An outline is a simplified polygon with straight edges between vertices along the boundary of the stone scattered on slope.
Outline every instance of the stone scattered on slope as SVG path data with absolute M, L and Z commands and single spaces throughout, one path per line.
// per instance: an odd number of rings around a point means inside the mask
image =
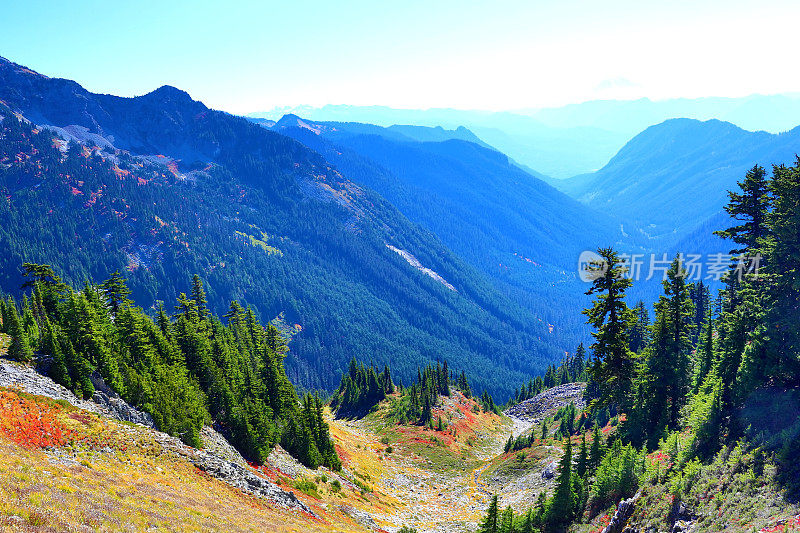
M 569 383 L 548 389 L 533 397 L 507 409 L 504 414 L 513 419 L 520 419 L 534 424 L 553 414 L 560 408 L 573 402 L 579 411 L 584 409 L 586 405 L 583 396 L 586 385 L 585 383 Z
M 0 359 L 0 386 L 18 389 L 28 393 L 66 401 L 78 408 L 116 420 L 135 423 L 135 427 L 120 425 L 116 430 L 128 434 L 130 439 L 140 439 L 145 434 L 155 441 L 163 452 L 179 455 L 210 475 L 244 492 L 265 498 L 285 508 L 299 510 L 317 516 L 291 492 L 285 491 L 269 480 L 258 475 L 248 467 L 241 455 L 218 433 L 209 427 L 204 427 L 201 433 L 202 440 L 209 446 L 208 450 L 199 450 L 186 445 L 176 438 L 153 429 L 153 422 L 149 415 L 133 408 L 106 387 L 96 375 L 93 380 L 98 388 L 92 401 L 80 400 L 70 391 L 28 366 Z M 69 465 L 69 457 L 53 453 L 53 461 Z

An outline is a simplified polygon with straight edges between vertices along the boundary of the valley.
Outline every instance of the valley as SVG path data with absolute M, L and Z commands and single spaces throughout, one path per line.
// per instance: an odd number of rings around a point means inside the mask
M 443 398 L 434 412 L 452 422 L 447 433 L 388 423 L 383 419 L 393 400 L 362 420 L 343 420 L 328 416 L 332 437 L 344 464 L 341 472 L 308 469 L 277 447 L 264 465 L 253 469 L 232 447 L 212 444 L 220 438 L 210 427 L 203 431 L 204 452 L 196 452 L 170 437 L 138 423 L 125 421 L 136 409 L 125 407 L 126 416 L 79 399 L 47 378 L 14 363 L 0 360 L 0 393 L 3 404 L 0 437 L 4 451 L 4 473 L 0 478 L 0 490 L 4 495 L 3 524 L 24 530 L 42 528 L 92 527 L 135 530 L 148 523 L 150 527 L 201 531 L 209 527 L 209 509 L 214 508 L 214 529 L 289 531 L 394 531 L 406 524 L 424 531 L 451 532 L 472 531 L 488 503 L 490 494 L 507 492 L 517 494 L 517 505 L 522 509 L 532 494 L 514 488 L 528 478 L 539 478 L 538 489 L 546 491 L 553 485 L 541 473 L 559 454 L 558 446 L 543 447 L 531 464 L 504 471 L 503 445 L 513 428 L 515 436 L 530 427 L 531 422 L 474 410 L 478 404 L 459 393 Z M 50 440 L 38 440 L 33 422 L 52 426 Z M 21 497 L 34 485 L 41 496 L 30 501 Z M 147 508 L 135 506 L 146 490 L 151 504 Z M 94 514 L 83 514 L 73 506 L 78 499 Z M 67 508 L 57 492 L 69 488 Z M 548 406 L 550 414 L 571 397 L 564 397 L 562 401 Z
M 784 5 L 768 39 L 744 38 L 739 30 L 725 48 L 726 12 L 736 13 L 749 29 L 768 11 L 718 5 L 696 28 L 715 44 L 711 55 L 680 29 L 690 17 L 684 6 L 607 6 L 531 3 L 509 6 L 424 4 L 424 14 L 406 6 L 297 6 L 292 3 L 238 3 L 122 8 L 51 5 L 30 17 L 27 4 L 2 10 L 0 46 L 25 42 L 0 59 L 0 532 L 211 531 L 434 533 L 784 533 L 800 531 L 800 95 L 788 90 L 800 83 L 771 47 L 794 33 L 774 29 L 795 18 Z M 609 61 L 640 72 L 634 81 Z M 111 16 L 115 22 L 80 31 Z

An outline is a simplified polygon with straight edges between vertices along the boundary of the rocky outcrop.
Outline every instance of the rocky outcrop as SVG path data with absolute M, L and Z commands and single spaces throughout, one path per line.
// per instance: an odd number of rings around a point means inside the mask
M 686 506 L 683 502 L 676 500 L 673 505 L 670 515 L 670 520 L 673 524 L 671 530 L 672 533 L 687 533 L 694 530 L 694 524 L 696 517 Z
M 586 387 L 586 383 L 569 383 L 548 389 L 533 397 L 509 408 L 504 413 L 508 417 L 524 420 L 535 424 L 570 403 L 574 403 L 578 410 L 584 409 L 586 405 L 582 395 Z
M 100 377 L 96 375 L 92 379 L 97 389 L 91 401 L 79 399 L 70 391 L 28 366 L 0 359 L 0 386 L 17 389 L 28 393 L 65 401 L 81 409 L 113 419 L 133 423 L 137 426 L 120 425 L 117 430 L 128 435 L 131 440 L 147 438 L 155 442 L 162 453 L 169 453 L 182 457 L 204 472 L 244 492 L 265 498 L 285 508 L 298 510 L 314 515 L 309 508 L 292 493 L 282 489 L 250 468 L 240 454 L 218 433 L 209 427 L 203 427 L 201 438 L 208 450 L 199 450 L 186 445 L 176 438 L 155 430 L 153 421 L 149 414 L 141 412 L 129 405 L 107 387 Z M 65 455 L 53 452 L 59 463 L 70 464 L 71 458 Z
M 603 529 L 602 533 L 634 533 L 634 529 L 626 527 L 626 525 L 632 514 L 635 508 L 635 502 L 640 497 L 640 493 L 637 493 L 636 495 L 628 499 L 620 501 L 614 514 L 609 524 Z

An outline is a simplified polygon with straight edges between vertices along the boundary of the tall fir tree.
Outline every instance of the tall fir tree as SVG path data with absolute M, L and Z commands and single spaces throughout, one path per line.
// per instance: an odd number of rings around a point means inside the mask
M 601 404 L 614 406 L 626 410 L 634 372 L 634 358 L 630 349 L 629 332 L 635 315 L 625 302 L 625 292 L 632 284 L 632 280 L 626 277 L 627 269 L 621 264 L 619 254 L 610 248 L 601 248 L 597 251 L 603 262 L 594 263 L 593 270 L 596 276 L 586 295 L 597 295 L 591 307 L 582 311 L 588 316 L 588 322 L 594 329 L 592 335 L 595 341 L 591 347 L 593 355 L 589 371 L 599 390 Z

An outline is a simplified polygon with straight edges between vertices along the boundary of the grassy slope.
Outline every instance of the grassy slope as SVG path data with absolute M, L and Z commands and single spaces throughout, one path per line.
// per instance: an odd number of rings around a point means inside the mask
M 6 530 L 83 530 L 137 531 L 149 529 L 191 531 L 358 531 L 364 529 L 341 512 L 328 512 L 319 505 L 319 501 L 292 488 L 293 482 L 285 478 L 285 488 L 294 491 L 321 519 L 316 519 L 302 513 L 285 510 L 264 500 L 247 495 L 202 472 L 180 456 L 165 452 L 145 429 L 110 421 L 59 402 L 6 389 L 0 389 L 0 527 Z M 347 499 L 346 494 L 335 498 Z
M 474 485 L 474 470 L 501 448 L 511 426 L 505 418 L 489 413 L 474 413 L 475 402 L 456 393 L 451 399 L 443 398 L 434 415 L 452 421 L 444 432 L 413 426 L 399 426 L 385 419 L 395 399 L 385 402 L 378 411 L 359 421 L 331 420 L 331 432 L 345 464 L 342 473 L 307 470 L 279 449 L 257 472 L 298 496 L 318 517 L 284 509 L 265 500 L 249 496 L 204 473 L 176 453 L 163 449 L 149 429 L 108 420 L 61 402 L 0 387 L 0 530 L 142 530 L 147 529 L 193 531 L 361 531 L 373 528 L 393 529 L 406 523 L 422 528 L 448 524 L 447 531 L 468 531 L 479 518 L 489 498 Z
M 545 439 L 524 450 L 502 454 L 502 447 L 512 428 L 509 419 L 475 410 L 475 402 L 455 392 L 452 398 L 441 398 L 433 414 L 448 423 L 443 432 L 395 423 L 393 415 L 402 399 L 393 396 L 360 421 L 336 420 L 329 416 L 331 432 L 344 464 L 342 473 L 307 470 L 279 449 L 257 472 L 296 494 L 319 518 L 251 497 L 200 471 L 184 458 L 161 447 L 146 428 L 110 421 L 54 400 L 0 388 L 0 531 L 93 530 L 274 531 L 339 531 L 394 530 L 405 523 L 424 531 L 471 532 L 485 510 L 491 493 L 501 494 L 501 504 L 524 512 L 540 491 L 551 492 L 555 482 L 542 478 L 542 470 L 562 456 L 561 442 Z M 711 464 L 692 469 L 679 476 L 666 473 L 671 456 L 664 449 L 647 457 L 663 464 L 656 476 L 649 470 L 631 523 L 643 529 L 670 530 L 679 498 L 696 516 L 695 531 L 718 531 L 726 527 L 734 531 L 797 531 L 800 507 L 787 503 L 771 463 L 754 453 L 735 448 L 719 455 Z M 614 511 L 612 506 L 571 529 L 583 533 L 600 531 Z M 577 454 L 579 438 L 573 437 L 573 448 Z M 605 436 L 615 430 L 607 425 Z

